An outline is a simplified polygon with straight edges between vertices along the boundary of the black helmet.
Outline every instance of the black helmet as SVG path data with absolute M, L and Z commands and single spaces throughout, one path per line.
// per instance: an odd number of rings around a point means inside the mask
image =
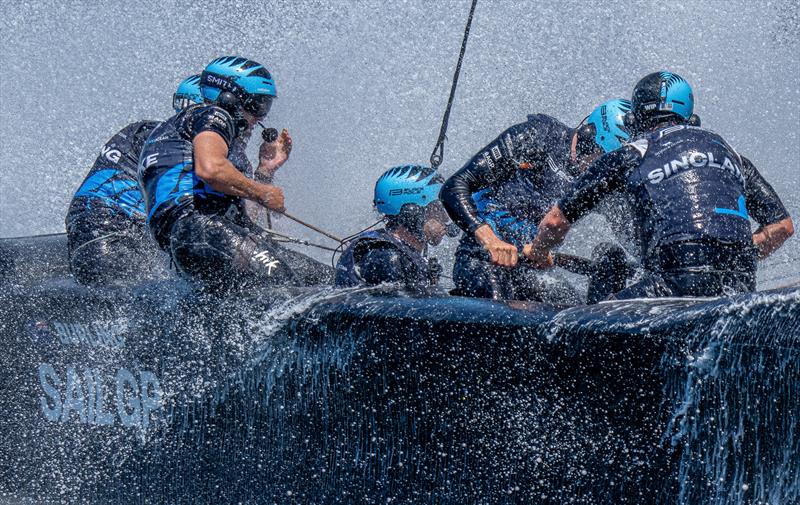
M 692 122 L 694 99 L 692 89 L 686 80 L 680 76 L 666 71 L 662 71 L 649 74 L 640 80 L 634 88 L 632 98 L 632 119 L 629 115 L 625 122 L 634 123 L 646 127 L 664 121 L 674 120 L 681 122 Z

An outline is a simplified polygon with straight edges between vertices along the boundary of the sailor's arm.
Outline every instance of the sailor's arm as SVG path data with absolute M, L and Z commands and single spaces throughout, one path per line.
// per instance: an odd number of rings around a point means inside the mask
M 603 198 L 623 185 L 627 171 L 640 160 L 639 152 L 630 146 L 606 154 L 597 159 L 575 183 L 571 191 L 552 208 L 548 212 L 539 224 L 537 235 L 531 244 L 527 244 L 523 249 L 523 254 L 536 266 L 542 268 L 551 267 L 553 263 L 550 251 L 562 243 L 573 223 L 590 212 Z
M 238 171 L 228 159 L 228 145 L 220 134 L 212 131 L 202 131 L 193 138 L 195 174 L 213 189 L 228 195 L 249 199 L 273 210 L 284 210 L 284 198 L 282 190 L 278 187 L 260 183 L 248 178 Z
M 519 167 L 516 163 L 514 153 L 509 150 L 511 143 L 503 140 L 508 137 L 519 135 L 520 128 L 529 128 L 526 122 L 506 130 L 477 154 L 463 167 L 446 181 L 440 192 L 440 199 L 453 222 L 468 234 L 472 234 L 479 243 L 489 252 L 493 263 L 504 266 L 515 266 L 517 261 L 517 248 L 501 240 L 481 217 L 472 197 L 474 193 L 505 182 L 512 178 Z
M 785 207 L 775 191 L 759 172 L 750 160 L 742 156 L 743 165 L 742 170 L 746 180 L 745 202 L 750 216 L 760 225 L 757 231 L 752 236 L 753 242 L 759 253 L 759 259 L 764 259 L 780 247 L 794 233 L 793 222 Z
M 753 235 L 753 242 L 759 252 L 759 259 L 764 259 L 780 247 L 794 233 L 793 222 L 790 216 L 775 223 L 760 227 Z
M 270 184 L 276 171 L 288 160 L 292 147 L 292 140 L 287 129 L 284 128 L 276 140 L 272 142 L 268 142 L 264 139 L 259 149 L 259 162 L 255 172 L 255 178 L 260 182 Z

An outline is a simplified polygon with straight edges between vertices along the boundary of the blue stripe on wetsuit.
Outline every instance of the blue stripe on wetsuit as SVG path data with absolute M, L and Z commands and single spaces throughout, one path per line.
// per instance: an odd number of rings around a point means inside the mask
M 110 207 L 120 209 L 130 216 L 145 216 L 145 206 L 143 196 L 137 182 L 129 179 L 114 179 L 123 172 L 113 169 L 104 169 L 97 171 L 85 180 L 75 195 L 77 197 L 98 198 Z
M 738 209 L 718 208 L 718 207 L 714 209 L 716 213 L 721 214 L 730 215 L 744 219 L 749 221 L 750 217 L 747 210 L 746 205 L 746 200 L 744 195 L 740 195 L 737 201 Z
M 159 208 L 165 203 L 171 201 L 178 203 L 179 199 L 185 196 L 196 196 L 200 198 L 205 198 L 209 195 L 225 197 L 225 194 L 214 190 L 201 179 L 196 176 L 192 169 L 192 164 L 188 162 L 182 162 L 172 167 L 162 174 L 156 183 L 156 191 L 154 203 L 147 217 L 148 222 Z
M 485 223 L 489 225 L 497 236 L 503 240 L 519 248 L 526 244 L 531 242 L 537 233 L 537 224 L 531 221 L 519 218 L 513 215 L 508 211 L 503 209 L 491 196 L 492 189 L 490 188 L 474 193 L 472 196 L 473 202 L 475 203 L 479 216 Z

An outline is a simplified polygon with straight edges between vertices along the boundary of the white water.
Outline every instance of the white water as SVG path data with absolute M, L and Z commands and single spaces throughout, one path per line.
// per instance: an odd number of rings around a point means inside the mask
M 104 2 L 6 1 L 0 21 L 0 237 L 62 231 L 67 204 L 104 141 L 129 121 L 169 116 L 172 90 L 184 76 L 198 72 L 214 55 L 240 53 L 266 64 L 275 74 L 280 97 L 268 122 L 291 129 L 296 148 L 277 180 L 286 190 L 289 210 L 343 236 L 372 222 L 371 189 L 375 177 L 392 164 L 427 161 L 438 129 L 469 5 L 467 0 L 387 2 L 249 1 L 199 3 L 183 1 Z M 481 0 L 478 6 L 450 126 L 443 171 L 448 175 L 501 130 L 534 112 L 546 112 L 574 125 L 601 100 L 627 95 L 639 76 L 664 67 L 680 73 L 692 83 L 703 124 L 723 134 L 739 151 L 749 156 L 778 191 L 793 214 L 800 208 L 797 176 L 800 165 L 800 58 L 798 48 L 798 5 L 791 0 L 764 2 L 727 1 L 515 2 Z M 764 265 L 761 286 L 779 285 L 796 270 L 791 264 L 800 254 L 795 238 Z M 567 247 L 584 253 L 606 230 L 600 219 L 589 219 Z M 308 238 L 319 239 L 283 220 L 277 227 Z M 436 253 L 445 258 L 452 252 L 448 247 Z

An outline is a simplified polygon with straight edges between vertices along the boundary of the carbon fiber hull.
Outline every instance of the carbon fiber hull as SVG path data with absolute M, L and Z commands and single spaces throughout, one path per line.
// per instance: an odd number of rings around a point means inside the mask
M 446 296 L 414 298 L 383 289 L 339 291 L 322 289 L 281 290 L 223 299 L 201 295 L 177 281 L 124 290 L 88 290 L 57 276 L 43 281 L 7 283 L 0 296 L 0 338 L 4 346 L 0 466 L 0 496 L 44 502 L 135 503 L 561 503 L 792 503 L 800 499 L 800 438 L 800 290 L 790 289 L 716 300 L 662 300 L 618 302 L 560 310 L 548 305 L 503 303 Z

